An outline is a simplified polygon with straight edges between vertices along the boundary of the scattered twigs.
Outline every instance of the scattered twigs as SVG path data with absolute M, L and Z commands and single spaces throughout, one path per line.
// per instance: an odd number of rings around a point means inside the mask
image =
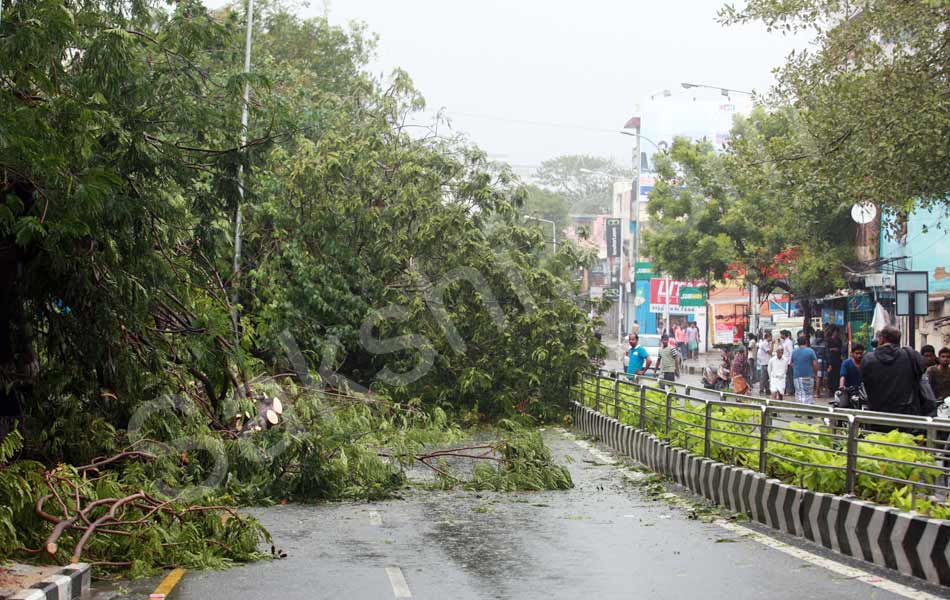
M 444 477 L 451 479 L 457 482 L 462 482 L 463 480 L 440 467 L 433 465 L 430 461 L 441 458 L 452 457 L 476 460 L 490 460 L 498 462 L 509 462 L 505 458 L 495 455 L 504 443 L 495 443 L 443 449 L 420 454 L 412 454 L 411 458 Z M 386 452 L 377 452 L 378 456 L 391 459 L 399 457 Z
M 93 470 L 97 471 L 103 466 L 128 458 L 142 458 L 152 460 L 157 458 L 155 455 L 147 452 L 131 450 L 132 451 L 124 451 L 114 456 L 103 459 L 95 459 L 88 465 L 77 467 L 77 471 L 81 473 L 87 471 Z

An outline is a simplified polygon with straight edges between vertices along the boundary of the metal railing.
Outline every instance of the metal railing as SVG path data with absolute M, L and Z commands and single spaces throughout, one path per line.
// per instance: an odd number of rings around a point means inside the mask
M 801 404 L 714 391 L 645 376 L 628 377 L 601 371 L 584 374 L 572 389 L 574 399 L 598 412 L 659 436 L 674 445 L 716 460 L 749 468 L 815 491 L 850 494 L 912 510 L 918 507 L 920 491 L 926 496 L 924 512 L 938 506 L 939 516 L 950 517 L 950 506 L 945 505 L 950 486 L 950 419 L 910 416 Z M 897 429 L 897 434 L 881 435 Z

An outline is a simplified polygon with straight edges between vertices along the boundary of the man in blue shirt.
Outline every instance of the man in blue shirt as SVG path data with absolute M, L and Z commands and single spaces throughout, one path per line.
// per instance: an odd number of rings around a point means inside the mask
M 818 357 L 810 345 L 808 335 L 800 335 L 798 342 L 798 347 L 793 351 L 791 360 L 794 376 L 795 397 L 797 402 L 808 405 L 814 405 L 815 379 L 818 369 Z
M 861 378 L 860 367 L 864 354 L 865 348 L 860 344 L 855 344 L 852 349 L 852 357 L 844 361 L 840 369 L 840 374 L 839 389 L 844 390 L 848 388 L 858 388 L 861 384 Z
M 628 365 L 627 370 L 628 378 L 646 373 L 652 362 L 648 352 L 644 347 L 639 345 L 639 336 L 635 333 L 629 336 Z

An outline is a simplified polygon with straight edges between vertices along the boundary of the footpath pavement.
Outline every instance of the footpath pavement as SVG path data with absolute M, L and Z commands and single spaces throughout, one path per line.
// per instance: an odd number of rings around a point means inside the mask
M 347 599 L 553 600 L 575 598 L 619 599 L 624 598 L 730 600 L 759 598 L 801 600 L 913 598 L 927 600 L 941 596 L 942 591 L 888 572 L 874 571 L 862 563 L 847 563 L 819 548 L 798 549 L 796 540 L 763 536 L 749 525 L 712 521 L 710 508 L 683 491 L 661 485 L 637 466 L 562 431 L 546 431 L 546 439 L 557 459 L 568 467 L 576 484 L 574 490 L 512 494 L 456 491 L 410 491 L 404 499 L 381 502 L 278 506 L 254 511 L 289 556 L 284 560 L 265 561 L 224 571 L 188 572 L 169 595 L 168 600 Z M 141 598 L 141 584 L 124 594 L 100 589 L 95 598 Z

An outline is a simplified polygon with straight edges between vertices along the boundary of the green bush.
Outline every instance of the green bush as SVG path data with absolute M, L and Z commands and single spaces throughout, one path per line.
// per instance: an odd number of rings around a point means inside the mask
M 888 433 L 866 433 L 857 444 L 857 471 L 854 494 L 859 498 L 919 512 L 936 518 L 950 518 L 950 505 L 915 497 L 913 487 L 888 480 L 883 477 L 933 484 L 941 473 L 932 454 L 916 447 L 923 443 L 922 437 L 895 430 Z M 813 424 L 791 423 L 771 432 L 768 441 L 767 475 L 813 491 L 841 494 L 846 492 L 846 456 L 843 442 L 835 438 L 828 427 Z M 709 457 L 717 461 L 758 470 L 759 432 L 760 417 L 757 404 L 747 408 L 713 406 Z M 644 419 L 644 429 L 676 446 L 700 455 L 705 451 L 704 434 L 705 402 L 675 397 L 672 405 L 670 429 L 666 431 L 665 394 L 649 389 L 645 398 L 648 411 Z M 639 394 L 633 406 L 621 405 L 616 413 L 622 423 L 640 428 Z M 601 383 L 600 412 L 614 417 L 613 383 Z M 585 384 L 577 396 L 586 407 L 597 407 L 596 383 L 585 377 Z M 895 463 L 895 460 L 915 465 Z

